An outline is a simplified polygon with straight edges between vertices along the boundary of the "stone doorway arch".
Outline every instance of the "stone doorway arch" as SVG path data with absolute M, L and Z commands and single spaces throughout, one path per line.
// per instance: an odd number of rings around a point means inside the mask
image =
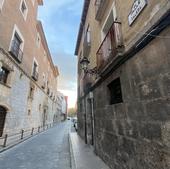
M 8 110 L 4 107 L 0 105 L 0 138 L 2 136 L 4 128 L 5 122 L 7 111 Z

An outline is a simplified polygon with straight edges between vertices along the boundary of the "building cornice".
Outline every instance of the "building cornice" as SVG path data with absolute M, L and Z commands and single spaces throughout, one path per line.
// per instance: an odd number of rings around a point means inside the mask
M 43 0 L 38 0 L 38 5 L 43 5 Z
M 83 10 L 80 23 L 78 35 L 77 40 L 75 52 L 75 55 L 78 55 L 78 51 L 80 46 L 81 38 L 82 38 L 83 30 L 85 23 L 86 19 L 89 6 L 90 2 L 90 0 L 84 0 L 84 3 Z

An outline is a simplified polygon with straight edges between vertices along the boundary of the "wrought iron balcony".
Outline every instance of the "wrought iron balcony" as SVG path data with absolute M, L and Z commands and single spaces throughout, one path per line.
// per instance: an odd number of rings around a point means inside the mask
M 123 43 L 122 40 L 121 28 L 120 26 L 121 24 L 117 22 L 114 22 L 110 28 L 107 34 L 101 44 L 96 54 L 97 64 L 97 68 L 99 72 L 109 63 L 115 58 L 117 54 L 122 52 Z
M 38 77 L 39 75 L 37 71 L 33 71 L 32 76 L 32 77 L 36 82 L 38 79 Z
M 94 10 L 96 10 L 96 14 L 95 19 L 99 21 L 101 20 L 101 19 L 104 14 L 106 8 L 109 1 L 110 0 L 96 0 L 95 5 L 96 9 Z
M 20 64 L 22 62 L 23 56 L 23 52 L 22 51 L 15 40 L 13 40 L 12 43 L 10 51 L 9 51 L 11 55 L 12 55 L 14 59 L 18 61 Z
M 87 57 L 89 55 L 91 47 L 90 33 L 91 32 L 86 32 L 86 34 L 84 38 L 83 49 L 83 55 Z

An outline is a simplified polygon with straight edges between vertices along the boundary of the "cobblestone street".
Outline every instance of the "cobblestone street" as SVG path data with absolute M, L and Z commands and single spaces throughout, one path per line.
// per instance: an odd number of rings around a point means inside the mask
M 69 147 L 68 134 L 70 130 L 70 122 L 63 122 L 65 123 L 61 123 L 45 132 L 39 135 L 34 137 L 23 143 L 19 144 L 19 145 L 0 154 L 0 169 L 70 169 L 70 152 Z

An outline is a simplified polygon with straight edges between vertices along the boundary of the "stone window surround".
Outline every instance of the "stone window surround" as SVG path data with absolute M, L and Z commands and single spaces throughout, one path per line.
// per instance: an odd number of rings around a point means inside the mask
M 12 84 L 12 81 L 14 72 L 14 68 L 12 66 L 11 68 L 11 64 L 10 66 L 7 62 L 6 64 L 6 59 L 4 59 L 0 57 L 0 64 L 9 71 L 6 83 L 4 84 L 5 83 L 0 83 L 0 85 L 7 86 L 5 87 L 11 88 Z
M 0 9 L 1 11 L 5 0 L 0 0 Z
M 37 67 L 36 71 L 38 72 L 39 65 L 37 60 L 36 60 L 34 56 L 32 67 L 32 73 L 33 75 L 34 67 L 34 63 L 38 64 L 37 65 Z
M 7 83 L 7 80 L 10 72 L 6 67 L 2 66 L 0 68 L 0 83 L 5 84 Z
M 32 0 L 32 3 L 34 7 L 35 1 L 36 0 Z
M 36 44 L 38 48 L 40 48 L 41 38 L 39 32 L 37 32 Z
M 17 33 L 19 37 L 22 41 L 20 48 L 22 51 L 23 53 L 24 45 L 24 39 L 19 29 L 16 24 L 14 26 L 12 35 L 9 47 L 9 52 L 12 46 L 12 42 L 14 38 L 15 34 L 16 33 Z
M 120 77 L 118 77 L 116 78 L 110 82 L 107 86 L 109 90 L 109 93 L 108 94 L 110 95 L 109 100 L 109 104 L 112 105 L 116 104 L 123 103 L 122 87 L 121 81 Z M 120 92 L 116 92 L 118 91 L 120 90 Z
M 106 35 L 103 30 L 104 30 L 105 25 L 106 26 L 110 16 L 112 15 L 113 17 L 113 21 L 116 21 L 117 19 L 117 14 L 115 4 L 114 2 L 109 12 L 108 13 L 108 14 L 102 26 L 101 33 L 101 43 L 103 41 Z
M 22 15 L 25 21 L 26 21 L 27 16 L 28 12 L 28 7 L 25 0 L 21 0 L 20 7 L 21 8 L 19 8 Z M 22 6 L 23 2 L 26 8 L 24 14 L 22 11 Z

